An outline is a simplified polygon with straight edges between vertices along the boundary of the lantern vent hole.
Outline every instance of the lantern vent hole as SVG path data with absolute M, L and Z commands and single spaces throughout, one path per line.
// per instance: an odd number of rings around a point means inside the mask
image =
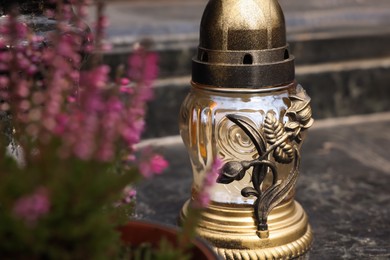
M 243 64 L 253 64 L 253 58 L 251 54 L 245 54 L 245 55 L 243 59 Z
M 204 62 L 208 62 L 208 53 L 206 52 L 202 52 L 201 55 L 201 61 Z
M 289 51 L 286 49 L 284 53 L 284 57 L 285 61 L 287 59 L 289 59 Z

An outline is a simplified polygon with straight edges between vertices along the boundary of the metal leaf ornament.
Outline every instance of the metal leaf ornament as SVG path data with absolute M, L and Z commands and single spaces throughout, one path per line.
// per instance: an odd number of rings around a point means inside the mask
M 297 91 L 294 95 L 290 95 L 290 103 L 285 115 L 290 119 L 286 124 L 278 120 L 274 111 L 267 112 L 264 121 L 263 126 L 259 128 L 244 116 L 229 114 L 227 118 L 241 128 L 250 139 L 258 152 L 258 158 L 251 161 L 244 161 L 240 162 L 236 161 L 227 162 L 222 169 L 217 180 L 218 183 L 226 184 L 243 179 L 248 169 L 252 168 L 251 182 L 254 187 L 246 187 L 241 190 L 241 195 L 245 197 L 253 196 L 257 198 L 254 204 L 254 216 L 257 222 L 257 233 L 260 238 L 264 237 L 264 231 L 268 231 L 267 218 L 270 213 L 288 194 L 293 188 L 296 182 L 299 172 L 300 156 L 297 144 L 301 142 L 301 132 L 310 127 L 313 123 L 312 114 L 310 106 L 310 99 L 306 94 L 304 90 L 298 86 Z M 278 177 L 278 167 L 277 163 L 286 164 L 292 163 L 292 168 L 288 176 L 280 181 Z M 268 174 L 272 174 L 272 185 L 263 190 L 262 185 L 265 178 Z M 271 153 L 274 161 L 271 158 Z
M 275 144 L 279 140 L 286 136 L 286 132 L 282 123 L 276 119 L 275 114 L 271 112 L 268 112 L 265 119 L 264 126 L 264 132 L 268 143 L 271 145 Z M 286 164 L 292 161 L 294 157 L 294 153 L 292 145 L 290 145 L 286 138 L 286 140 L 278 145 L 274 150 L 273 155 L 276 161 L 280 163 Z

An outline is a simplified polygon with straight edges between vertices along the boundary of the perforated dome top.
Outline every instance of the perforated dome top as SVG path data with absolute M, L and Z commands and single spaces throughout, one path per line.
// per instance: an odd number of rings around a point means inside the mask
M 277 1 L 271 0 L 210 0 L 204 12 L 201 23 L 200 36 L 200 46 L 207 49 L 216 50 L 262 50 L 286 46 L 286 34 L 284 17 L 281 9 Z
M 286 33 L 284 16 L 280 6 L 276 0 L 210 0 L 206 7 L 201 21 L 198 54 L 193 60 L 193 82 L 210 86 L 226 88 L 260 88 L 291 83 L 294 79 L 294 59 L 288 52 L 286 40 Z

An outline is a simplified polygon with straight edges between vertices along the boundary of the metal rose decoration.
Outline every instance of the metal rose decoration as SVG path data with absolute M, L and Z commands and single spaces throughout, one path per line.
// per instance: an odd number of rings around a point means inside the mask
M 241 194 L 245 197 L 254 196 L 257 198 L 254 204 L 254 212 L 257 223 L 257 233 L 259 237 L 263 237 L 262 231 L 268 231 L 267 218 L 272 209 L 280 203 L 287 195 L 295 185 L 299 173 L 300 155 L 297 145 L 302 141 L 301 133 L 313 125 L 312 113 L 310 105 L 310 99 L 302 88 L 298 85 L 296 93 L 289 96 L 290 104 L 285 114 L 290 120 L 285 124 L 276 118 L 275 112 L 271 111 L 267 112 L 263 125 L 260 129 L 244 116 L 232 114 L 227 115 L 227 118 L 240 127 L 251 140 L 258 153 L 258 158 L 251 161 L 235 161 L 227 162 L 222 168 L 219 176 L 217 180 L 218 183 L 226 184 L 243 179 L 248 170 L 253 167 L 252 172 L 251 179 L 253 186 L 242 189 Z M 284 164 L 293 164 L 292 169 L 287 177 L 283 180 L 278 180 L 278 170 L 277 163 Z M 272 184 L 263 191 L 261 187 L 268 173 L 272 174 Z
M 293 132 L 299 142 L 302 140 L 300 134 L 301 130 L 305 130 L 311 127 L 314 122 L 312 115 L 312 111 L 310 105 L 310 99 L 303 90 L 295 95 L 290 95 L 291 105 L 286 112 L 286 115 L 292 120 L 286 124 L 285 127 L 287 131 Z
M 234 161 L 230 162 L 229 162 L 224 165 L 221 171 L 222 173 L 224 173 L 219 176 L 218 181 L 219 183 L 228 184 L 234 181 L 235 180 L 239 181 L 240 180 L 244 177 L 247 170 L 252 166 L 251 162 L 245 161 L 240 162 Z

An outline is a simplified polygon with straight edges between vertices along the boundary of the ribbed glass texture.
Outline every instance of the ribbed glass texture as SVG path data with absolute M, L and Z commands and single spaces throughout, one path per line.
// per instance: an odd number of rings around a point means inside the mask
M 250 161 L 259 157 L 254 145 L 250 139 L 242 129 L 226 117 L 229 114 L 241 115 L 262 134 L 265 117 L 268 112 L 273 112 L 278 120 L 284 124 L 289 121 L 286 112 L 291 103 L 289 96 L 295 93 L 300 86 L 294 83 L 284 87 L 267 91 L 263 89 L 258 92 L 232 92 L 220 90 L 209 90 L 194 85 L 182 105 L 179 118 L 181 135 L 189 153 L 193 172 L 193 181 L 192 190 L 193 194 L 199 190 L 205 173 L 212 163 L 214 157 L 218 155 L 224 162 L 237 161 Z M 216 184 L 211 192 L 211 199 L 217 203 L 254 204 L 255 197 L 246 198 L 241 195 L 241 190 L 246 187 L 251 186 L 251 167 L 243 179 L 229 184 Z M 277 166 L 280 181 L 286 178 L 294 165 L 290 164 L 283 164 L 275 162 Z M 271 181 L 267 178 L 263 185 L 268 186 Z M 291 198 L 292 194 L 285 199 Z M 271 154 L 269 159 L 273 160 Z

